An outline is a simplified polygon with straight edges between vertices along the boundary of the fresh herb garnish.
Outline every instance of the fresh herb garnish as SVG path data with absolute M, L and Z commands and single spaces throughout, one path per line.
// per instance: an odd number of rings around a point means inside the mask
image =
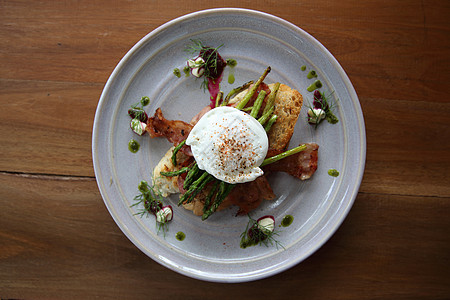
M 143 205 L 143 208 L 139 208 L 138 211 L 133 215 L 139 215 L 140 217 L 147 216 L 152 213 L 156 218 L 158 213 L 163 207 L 163 198 L 160 192 L 154 189 L 154 187 L 143 180 L 139 183 L 138 188 L 140 194 L 134 197 L 135 203 L 130 206 L 131 207 Z M 165 236 L 168 229 L 168 222 L 170 221 L 163 218 L 161 223 L 156 221 L 156 225 L 158 229 L 158 234 L 161 230 Z
M 338 171 L 335 169 L 329 169 L 328 171 L 328 175 L 332 176 L 333 177 L 338 177 L 339 175 L 339 171 Z
M 219 78 L 223 70 L 226 65 L 226 63 L 219 54 L 218 49 L 223 46 L 223 44 L 217 47 L 212 47 L 206 46 L 199 40 L 191 40 L 191 43 L 186 46 L 185 51 L 192 55 L 197 55 L 196 58 L 201 57 L 203 61 L 199 62 L 196 62 L 196 68 L 203 68 L 204 72 L 202 76 L 204 77 L 201 87 L 206 90 L 208 87 L 208 80 L 215 80 Z
M 280 234 L 274 230 L 268 230 L 258 224 L 257 220 L 253 219 L 248 213 L 249 220 L 245 229 L 240 235 L 241 239 L 240 243 L 240 247 L 244 249 L 248 247 L 258 245 L 263 245 L 267 246 L 275 245 L 278 249 L 278 245 L 279 246 L 284 249 L 283 245 L 274 238 Z
M 143 96 L 140 101 L 130 106 L 131 107 L 128 111 L 128 114 L 131 118 L 136 119 L 142 122 L 147 122 L 148 116 L 144 110 L 144 106 L 148 105 L 150 101 L 149 97 L 147 96 Z
M 333 92 L 328 95 L 326 95 L 318 90 L 314 90 L 314 97 L 313 104 L 308 106 L 308 123 L 315 125 L 315 129 L 321 123 L 324 118 L 331 124 L 335 124 L 339 122 L 338 118 L 334 115 L 333 111 L 335 103 L 331 101 L 331 97 L 334 92 Z

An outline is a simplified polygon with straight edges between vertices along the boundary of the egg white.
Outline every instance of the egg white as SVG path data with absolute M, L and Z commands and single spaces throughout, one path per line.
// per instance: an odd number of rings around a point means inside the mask
M 194 127 L 191 131 L 185 143 L 191 147 L 192 152 L 199 168 L 204 170 L 218 179 L 232 184 L 252 181 L 263 174 L 262 168 L 258 168 L 264 160 L 268 150 L 268 137 L 263 127 L 257 120 L 246 113 L 237 109 L 230 107 L 217 107 L 205 114 Z

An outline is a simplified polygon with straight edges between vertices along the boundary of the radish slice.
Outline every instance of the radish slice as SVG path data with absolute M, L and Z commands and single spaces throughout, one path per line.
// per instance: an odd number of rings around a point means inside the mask
M 205 67 L 205 62 L 203 58 L 199 56 L 198 58 L 188 60 L 187 63 L 188 66 L 191 70 L 191 74 L 196 77 L 198 78 L 202 76 L 204 74 L 205 70 L 204 65 Z
M 161 208 L 156 214 L 156 221 L 159 223 L 165 223 L 171 221 L 173 217 L 173 210 L 171 206 L 169 205 Z
M 138 119 L 132 119 L 130 125 L 131 129 L 137 134 L 141 136 L 142 135 L 146 132 L 145 130 L 147 125 L 145 124 L 147 123 L 142 122 Z
M 203 58 L 199 56 L 195 59 L 190 59 L 187 61 L 188 67 L 192 69 L 196 68 L 200 68 L 200 67 L 204 66 L 205 62 Z
M 274 231 L 275 224 L 275 220 L 273 216 L 267 215 L 262 217 L 257 220 L 257 225 L 260 230 L 266 234 L 270 233 Z
M 202 66 L 201 68 L 195 68 L 191 69 L 191 74 L 196 77 L 198 78 L 202 76 L 204 74 L 205 70 Z
M 133 119 L 137 119 L 144 123 L 147 122 L 148 118 L 148 117 L 147 113 L 143 110 L 139 108 L 132 108 L 128 110 L 128 115 Z

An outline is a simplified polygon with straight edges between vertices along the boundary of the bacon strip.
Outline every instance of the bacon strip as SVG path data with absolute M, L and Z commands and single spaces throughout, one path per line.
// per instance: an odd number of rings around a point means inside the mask
M 237 184 L 226 199 L 230 201 L 232 205 L 233 204 L 239 206 L 239 211 L 238 209 L 237 215 L 246 215 L 251 211 L 259 206 L 263 200 L 272 200 L 276 197 L 265 176 L 264 175 L 259 177 L 253 181 L 241 184 Z
M 146 129 L 152 138 L 159 137 L 166 137 L 168 141 L 176 145 L 186 139 L 193 126 L 183 121 L 179 120 L 169 120 L 165 119 L 163 114 L 160 108 L 158 108 L 155 113 L 154 116 L 148 119 Z
M 308 143 L 305 150 L 293 155 L 287 157 L 281 160 L 263 167 L 264 172 L 285 172 L 293 176 L 302 180 L 309 179 L 314 173 L 317 169 L 318 163 L 318 150 L 319 146 L 314 143 Z
M 158 108 L 153 116 L 147 120 L 147 125 L 146 130 L 152 138 L 159 137 L 164 137 L 175 146 L 186 139 L 193 127 L 192 125 L 180 120 L 166 120 L 160 108 Z M 190 147 L 185 144 L 181 149 L 186 155 L 193 156 Z

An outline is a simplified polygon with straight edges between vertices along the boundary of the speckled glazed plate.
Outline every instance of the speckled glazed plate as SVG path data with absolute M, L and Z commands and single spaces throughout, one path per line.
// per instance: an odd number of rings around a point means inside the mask
M 201 11 L 186 15 L 171 21 L 154 30 L 137 43 L 121 60 L 107 82 L 97 108 L 93 130 L 93 160 L 97 183 L 108 210 L 122 231 L 140 250 L 159 263 L 181 274 L 203 280 L 219 282 L 244 282 L 263 278 L 276 274 L 301 262 L 323 245 L 337 229 L 348 213 L 357 194 L 364 170 L 366 145 L 364 121 L 357 96 L 346 74 L 336 60 L 318 41 L 298 27 L 277 17 L 257 11 L 227 8 Z M 274 201 L 266 201 L 251 214 L 254 219 L 269 214 L 276 218 L 277 239 L 284 247 L 256 246 L 240 249 L 240 234 L 245 230 L 248 216 L 234 217 L 238 208 L 230 208 L 216 213 L 205 221 L 176 205 L 179 196 L 167 197 L 163 203 L 174 206 L 174 217 L 165 236 L 158 229 L 153 216 L 141 217 L 134 215 L 140 207 L 131 207 L 134 197 L 139 194 L 137 186 L 142 179 L 151 182 L 151 172 L 170 145 L 164 138 L 151 139 L 147 136 L 138 137 L 130 131 L 127 109 L 144 95 L 150 97 L 151 103 L 144 108 L 151 116 L 159 106 L 167 118 L 189 121 L 200 109 L 209 103 L 209 94 L 200 88 L 201 80 L 193 77 L 175 77 L 172 72 L 175 68 L 183 69 L 189 56 L 184 50 L 191 39 L 201 40 L 206 45 L 216 47 L 223 44 L 219 52 L 225 59 L 232 58 L 238 62 L 234 69 L 226 67 L 221 88 L 225 93 L 249 80 L 256 80 L 268 65 L 273 69 L 266 79 L 267 83 L 280 81 L 302 92 L 305 101 L 291 141 L 291 147 L 303 142 L 315 142 L 320 145 L 318 170 L 310 180 L 300 181 L 282 173 L 273 174 L 268 178 L 277 197 Z M 306 122 L 306 105 L 312 102 L 312 93 L 306 89 L 315 80 L 306 78 L 309 70 L 315 70 L 323 86 L 321 90 L 332 94 L 331 98 L 335 105 L 334 111 L 340 121 L 335 125 L 324 122 L 316 129 Z M 128 141 L 133 138 L 140 142 L 141 148 L 135 155 L 128 150 Z M 289 227 L 279 227 L 280 222 L 285 215 L 291 215 L 295 218 Z M 340 171 L 338 178 L 327 175 L 330 168 Z M 230 85 L 226 80 L 230 72 L 234 72 L 235 83 Z M 181 230 L 187 237 L 182 241 L 177 240 L 175 234 Z

